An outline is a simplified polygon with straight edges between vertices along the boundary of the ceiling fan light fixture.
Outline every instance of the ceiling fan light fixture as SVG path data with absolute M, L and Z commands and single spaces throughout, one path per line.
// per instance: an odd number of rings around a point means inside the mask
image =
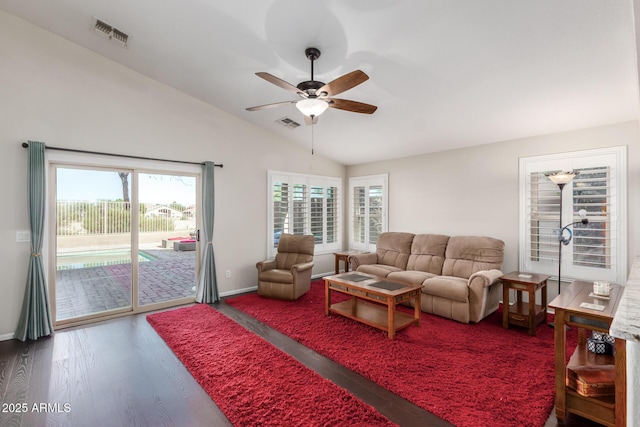
M 296 107 L 305 115 L 309 117 L 317 117 L 323 113 L 329 106 L 327 102 L 323 100 L 315 98 L 310 98 L 296 102 Z

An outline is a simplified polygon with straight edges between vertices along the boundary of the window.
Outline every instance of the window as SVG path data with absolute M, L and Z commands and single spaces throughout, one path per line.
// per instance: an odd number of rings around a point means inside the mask
M 520 269 L 557 276 L 558 262 L 558 234 L 559 228 L 571 223 L 580 221 L 579 210 L 587 211 L 588 225 L 577 224 L 568 228 L 574 237 L 569 244 L 562 247 L 562 277 L 585 280 L 605 280 L 623 284 L 626 276 L 626 174 L 626 147 L 612 148 L 525 158 L 520 159 Z M 558 170 L 573 170 L 579 173 L 562 191 L 548 179 L 545 173 Z M 560 194 L 563 198 L 562 224 L 559 224 Z
M 313 234 L 315 241 L 315 253 L 329 252 L 342 249 L 341 228 L 341 212 L 342 182 L 341 178 L 307 175 L 268 171 L 269 211 L 268 249 L 269 256 L 275 256 L 281 233 L 296 234 Z
M 388 214 L 387 175 L 381 175 L 349 178 L 349 199 L 350 213 L 349 218 L 350 228 L 349 232 L 350 242 L 350 248 L 370 251 L 374 251 L 379 234 L 388 230 Z

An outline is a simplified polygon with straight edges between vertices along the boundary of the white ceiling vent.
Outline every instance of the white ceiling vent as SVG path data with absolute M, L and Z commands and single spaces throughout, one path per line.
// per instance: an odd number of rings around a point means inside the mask
M 290 129 L 294 129 L 300 126 L 300 123 L 297 122 L 287 117 L 283 117 L 283 118 L 276 120 L 275 123 L 277 123 Z
M 110 40 L 114 41 L 121 45 L 124 48 L 126 48 L 129 37 L 127 34 L 99 19 L 95 18 L 93 27 L 93 31 L 97 34 L 106 37 Z

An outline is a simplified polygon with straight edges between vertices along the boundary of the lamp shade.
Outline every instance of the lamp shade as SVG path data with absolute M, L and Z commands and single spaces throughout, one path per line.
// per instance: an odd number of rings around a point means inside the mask
M 296 107 L 305 115 L 311 117 L 316 117 L 322 114 L 329 106 L 327 102 L 320 99 L 314 98 L 309 98 L 297 102 Z
M 557 172 L 549 173 L 545 174 L 554 184 L 559 185 L 564 185 L 572 181 L 578 173 L 574 171 L 559 171 Z

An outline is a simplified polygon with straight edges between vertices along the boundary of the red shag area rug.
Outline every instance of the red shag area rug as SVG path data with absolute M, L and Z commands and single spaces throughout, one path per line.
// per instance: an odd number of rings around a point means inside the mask
M 199 304 L 189 307 L 148 315 L 147 320 L 227 417 L 236 426 L 387 426 L 395 425 L 371 407 L 303 365 L 285 353 L 206 304 Z
M 387 333 L 338 315 L 324 316 L 324 280 L 315 280 L 307 294 L 292 302 L 269 299 L 252 294 L 226 299 L 226 303 L 237 308 L 310 348 L 371 380 L 445 420 L 458 426 L 544 426 L 554 405 L 555 396 L 554 355 L 554 330 L 545 325 L 538 326 L 535 337 L 529 337 L 527 329 L 513 326 L 508 330 L 502 328 L 502 310 L 498 311 L 477 324 L 464 324 L 422 312 L 420 327 L 411 326 L 398 332 L 394 340 L 388 340 Z M 568 332 L 569 354 L 574 350 L 577 339 L 575 329 Z M 348 298 L 342 294 L 332 293 L 332 304 Z

